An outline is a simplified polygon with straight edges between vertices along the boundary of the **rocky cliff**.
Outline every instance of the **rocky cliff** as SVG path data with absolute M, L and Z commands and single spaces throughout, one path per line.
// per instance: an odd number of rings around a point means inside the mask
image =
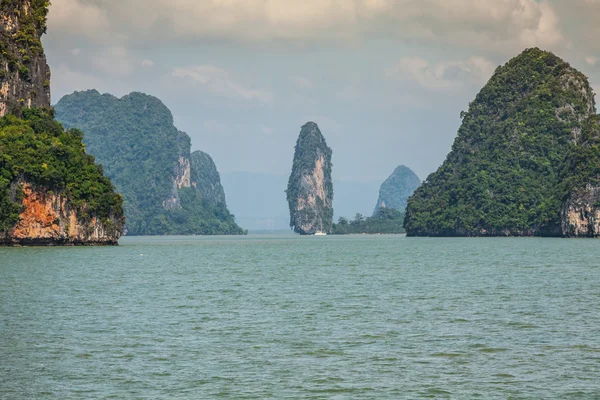
M 331 157 L 332 153 L 318 127 L 314 122 L 309 122 L 302 127 L 296 145 L 292 171 L 288 182 L 287 197 L 290 213 L 290 227 L 300 234 L 313 234 L 318 232 L 331 233 L 333 220 L 333 187 L 331 175 L 332 169 Z
M 401 165 L 387 178 L 381 186 L 378 199 L 374 211 L 373 216 L 376 216 L 380 208 L 388 208 L 395 209 L 402 212 L 405 210 L 408 199 L 421 184 L 421 181 L 415 173 L 409 168 L 403 165 Z
M 201 151 L 196 151 L 191 154 L 191 178 L 192 184 L 197 190 L 199 192 L 202 199 L 212 204 L 221 204 L 225 205 L 226 201 L 224 189 L 221 183 L 220 175 L 213 160 L 208 154 Z
M 121 234 L 124 221 L 121 196 L 116 193 L 112 184 L 103 174 L 102 170 L 86 152 L 82 141 L 83 133 L 76 130 L 66 130 L 53 119 L 55 113 L 50 107 L 50 73 L 39 37 L 46 31 L 47 1 L 33 0 L 7 0 L 0 3 L 0 245 L 85 245 L 116 244 Z
M 0 117 L 9 114 L 20 116 L 24 108 L 50 108 L 50 70 L 47 64 L 40 38 L 46 31 L 46 19 L 48 3 L 46 0 L 3 0 L 0 4 Z
M 442 166 L 430 176 L 408 201 L 405 227 L 409 236 L 598 236 L 600 232 L 598 221 L 600 162 L 600 139 L 593 92 L 586 77 L 554 54 L 536 48 L 525 51 L 498 69 L 462 116 L 463 121 L 451 151 Z
M 85 141 L 88 151 L 96 157 L 125 200 L 126 227 L 129 235 L 204 234 L 242 234 L 243 230 L 234 222 L 234 217 L 227 209 L 214 162 L 207 163 L 204 156 L 192 156 L 190 136 L 176 128 L 170 111 L 158 98 L 141 93 L 132 93 L 121 98 L 91 90 L 84 92 L 76 92 L 61 99 L 55 107 L 57 118 L 66 126 L 86 130 Z
M 116 245 L 120 236 L 122 227 L 122 216 L 117 213 L 113 213 L 102 219 L 97 216 L 82 217 L 86 209 L 77 209 L 69 200 L 69 196 L 63 192 L 56 193 L 43 187 L 37 187 L 26 181 L 14 182 L 11 192 L 22 191 L 21 200 L 22 207 L 16 224 L 6 231 L 0 239 L 0 244 L 7 245 Z

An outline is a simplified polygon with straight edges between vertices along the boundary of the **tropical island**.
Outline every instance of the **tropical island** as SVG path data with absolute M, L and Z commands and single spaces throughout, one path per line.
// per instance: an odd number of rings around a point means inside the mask
M 462 123 L 451 151 L 440 168 L 430 176 L 408 201 L 405 223 L 408 236 L 532 236 L 595 237 L 600 235 L 600 131 L 599 118 L 595 110 L 594 94 L 586 76 L 552 53 L 534 48 L 525 51 L 497 70 L 462 116 Z
M 95 156 L 124 198 L 124 208 L 127 219 L 126 228 L 127 235 L 239 235 L 248 233 L 236 224 L 234 217 L 228 210 L 219 173 L 211 157 L 202 151 L 191 152 L 191 137 L 175 128 L 171 111 L 157 98 L 143 93 L 135 92 L 120 98 L 92 90 L 65 95 L 55 106 L 57 119 L 69 128 L 78 128 L 86 132 L 84 139 L 87 151 Z
M 86 153 L 81 131 L 74 129 L 65 130 L 54 118 L 54 112 L 50 106 L 50 73 L 40 39 L 46 31 L 47 0 L 1 2 L 0 15 L 6 23 L 1 24 L 0 37 L 0 118 L 0 245 L 115 245 L 121 235 L 124 221 L 122 199 L 93 157 Z
M 333 187 L 331 175 L 332 167 L 332 150 L 328 147 L 325 139 L 316 123 L 308 122 L 301 129 L 295 148 L 295 152 L 292 169 L 286 192 L 290 213 L 290 227 L 296 232 L 302 235 L 332 233 L 333 217 Z

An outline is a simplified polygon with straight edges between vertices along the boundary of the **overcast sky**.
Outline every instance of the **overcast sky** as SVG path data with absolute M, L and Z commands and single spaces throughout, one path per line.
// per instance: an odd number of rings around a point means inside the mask
M 333 151 L 334 179 L 383 181 L 400 163 L 411 167 L 423 179 L 440 165 L 450 148 L 460 123 L 459 116 L 497 67 L 528 47 L 537 46 L 558 54 L 587 75 L 596 89 L 600 83 L 600 0 L 135 0 L 52 0 L 48 31 L 43 41 L 52 71 L 52 102 L 73 91 L 93 88 L 119 96 L 138 90 L 158 97 L 172 110 L 178 128 L 190 134 L 193 148 L 211 153 L 221 173 L 246 171 L 288 174 L 291 168 L 293 149 L 301 125 L 310 120 L 317 122 Z

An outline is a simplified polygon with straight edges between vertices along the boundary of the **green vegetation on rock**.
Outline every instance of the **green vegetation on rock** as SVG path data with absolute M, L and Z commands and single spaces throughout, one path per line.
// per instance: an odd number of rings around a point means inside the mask
M 224 188 L 221 183 L 220 175 L 213 160 L 207 153 L 200 151 L 194 151 L 191 155 L 191 178 L 194 185 L 202 198 L 211 204 L 215 205 L 220 204 L 225 205 L 226 203 Z
M 121 98 L 91 90 L 72 94 L 64 97 L 55 106 L 57 118 L 68 127 L 75 127 L 85 131 L 84 140 L 88 150 L 102 164 L 107 175 L 111 178 L 119 192 L 123 194 L 128 235 L 219 234 L 244 234 L 243 230 L 235 223 L 234 216 L 229 213 L 219 190 L 218 174 L 205 157 L 198 154 L 190 156 L 190 137 L 174 127 L 172 113 L 159 99 L 142 93 L 132 93 Z M 208 176 L 203 175 L 207 165 Z
M 42 44 L 41 37 L 46 31 L 46 18 L 48 13 L 49 1 L 41 0 L 1 0 L 0 5 L 0 12 L 2 19 L 0 26 L 0 85 L 4 88 L 0 96 L 0 116 L 7 114 L 22 116 L 22 109 L 35 107 L 40 108 L 50 108 L 50 70 L 46 62 Z
M 356 214 L 355 219 L 350 221 L 343 217 L 339 218 L 338 223 L 333 225 L 333 234 L 339 235 L 352 234 L 399 234 L 405 232 L 403 225 L 404 223 L 405 214 L 395 209 L 383 207 L 376 211 L 374 216 L 365 219 L 361 214 Z
M 332 153 L 316 123 L 309 122 L 302 127 L 296 144 L 293 165 L 286 192 L 290 213 L 290 227 L 296 232 L 302 234 L 313 234 L 317 232 L 331 233 L 333 216 L 333 186 L 331 177 L 332 167 L 331 159 Z
M 104 177 L 102 167 L 96 164 L 93 156 L 86 154 L 82 141 L 83 133 L 77 129 L 64 130 L 62 126 L 54 120 L 51 112 L 40 109 L 24 110 L 23 120 L 11 115 L 0 118 L 0 231 L 6 235 L 18 221 L 22 206 L 22 183 L 26 182 L 36 188 L 64 194 L 68 200 L 68 206 L 77 210 L 78 219 L 85 221 L 95 217 L 109 225 L 116 216 L 115 229 L 119 229 L 123 221 L 122 197 L 116 193 L 109 179 Z
M 408 201 L 405 224 L 409 236 L 489 236 L 506 235 L 527 236 L 534 235 L 557 236 L 568 235 L 563 225 L 579 224 L 575 220 L 565 221 L 562 211 L 567 200 L 574 191 L 599 180 L 598 126 L 593 93 L 586 77 L 552 53 L 533 48 L 527 50 L 499 68 L 469 106 L 468 112 L 461 114 L 462 123 L 452 149 L 442 166 L 430 176 Z
M 397 167 L 390 177 L 387 178 L 381 186 L 379 193 L 379 197 L 373 215 L 376 215 L 382 207 L 390 208 L 403 211 L 405 210 L 408 199 L 421 184 L 421 181 L 415 173 L 409 168 L 403 165 Z

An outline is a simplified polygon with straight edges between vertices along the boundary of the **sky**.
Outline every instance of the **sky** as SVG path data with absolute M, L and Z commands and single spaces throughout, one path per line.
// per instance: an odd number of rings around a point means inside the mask
M 400 163 L 411 167 L 423 180 L 442 163 L 450 149 L 460 123 L 459 116 L 497 68 L 527 48 L 535 46 L 555 52 L 589 77 L 596 92 L 600 86 L 600 0 L 170 0 L 52 0 L 44 43 L 52 73 L 51 86 L 53 103 L 73 91 L 92 89 L 120 96 L 137 90 L 160 98 L 174 114 L 176 126 L 190 135 L 193 149 L 206 151 L 213 157 L 221 173 L 244 171 L 288 175 L 291 169 L 295 141 L 304 122 L 316 121 L 333 151 L 333 179 L 352 181 L 384 181 Z

